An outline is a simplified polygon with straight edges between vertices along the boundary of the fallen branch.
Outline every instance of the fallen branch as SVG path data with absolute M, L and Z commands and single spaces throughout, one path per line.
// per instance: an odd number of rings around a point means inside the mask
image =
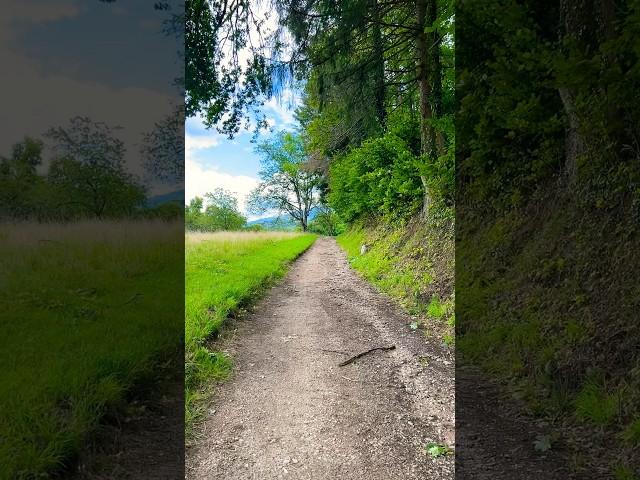
M 384 347 L 376 347 L 363 352 L 358 354 L 339 364 L 339 368 L 347 365 L 351 363 L 361 357 L 370 353 L 378 350 L 387 351 L 393 350 L 397 347 L 394 345 L 390 345 L 392 346 Z

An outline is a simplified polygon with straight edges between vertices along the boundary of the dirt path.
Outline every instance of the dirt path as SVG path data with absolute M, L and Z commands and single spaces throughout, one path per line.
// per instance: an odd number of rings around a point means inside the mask
M 255 312 L 237 323 L 238 331 L 227 347 L 236 361 L 235 378 L 219 387 L 199 444 L 188 451 L 187 479 L 319 479 L 363 480 L 422 479 L 454 479 L 452 456 L 432 458 L 423 452 L 423 447 L 430 441 L 454 445 L 454 363 L 450 352 L 435 341 L 426 341 L 423 333 L 409 329 L 410 319 L 351 270 L 343 253 L 333 239 L 322 238 L 293 265 L 285 280 L 257 305 Z M 337 367 L 340 362 L 365 349 L 396 344 L 394 351 L 372 353 L 344 367 Z

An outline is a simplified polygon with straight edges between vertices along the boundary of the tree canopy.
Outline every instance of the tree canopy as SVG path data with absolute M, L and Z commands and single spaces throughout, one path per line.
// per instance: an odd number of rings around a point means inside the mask
M 242 215 L 238 208 L 238 201 L 232 192 L 221 188 L 217 188 L 212 192 L 205 193 L 204 198 L 196 196 L 192 199 L 189 204 L 185 206 L 185 225 L 187 230 L 208 232 L 226 230 L 239 230 L 245 227 L 247 219 Z
M 54 156 L 43 166 L 44 141 L 28 137 L 14 145 L 11 156 L 0 158 L 0 180 L 2 204 L 0 208 L 0 215 L 5 218 L 67 221 L 88 218 L 117 218 L 141 214 L 146 202 L 146 191 L 142 184 L 124 168 L 125 147 L 123 143 L 114 133 L 115 129 L 101 122 L 95 122 L 87 117 L 74 117 L 65 125 L 49 129 L 44 136 L 52 142 Z
M 262 169 L 259 174 L 262 181 L 251 194 L 249 200 L 250 209 L 253 213 L 260 214 L 269 211 L 283 212 L 287 214 L 298 223 L 303 231 L 307 231 L 310 213 L 319 205 L 320 200 L 319 189 L 321 179 L 317 173 L 309 169 L 306 163 L 307 157 L 302 139 L 298 134 L 282 131 L 277 134 L 271 139 L 260 144 L 257 149 L 262 157 L 261 161 Z

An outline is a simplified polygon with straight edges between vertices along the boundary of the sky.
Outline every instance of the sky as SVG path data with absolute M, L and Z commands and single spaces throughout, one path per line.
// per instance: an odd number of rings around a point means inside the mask
M 260 216 L 246 214 L 246 197 L 259 183 L 260 157 L 255 151 L 256 143 L 252 143 L 253 131 L 242 131 L 232 140 L 214 130 L 207 130 L 199 116 L 187 119 L 185 131 L 185 174 L 186 178 L 185 199 L 187 203 L 196 196 L 202 196 L 218 187 L 232 192 L 239 201 L 240 210 L 248 216 L 249 220 L 272 215 L 268 212 Z M 257 138 L 257 143 L 266 139 L 275 132 L 283 130 L 295 130 L 294 110 L 300 104 L 300 98 L 290 89 L 283 92 L 280 99 L 272 98 L 266 102 L 261 112 L 266 116 L 270 129 L 261 133 Z
M 162 32 L 162 23 L 167 14 L 153 10 L 153 1 L 103 3 L 97 0 L 9 0 L 0 19 L 0 61 L 4 66 L 2 77 L 5 88 L 0 90 L 0 123 L 4 126 L 0 135 L 0 156 L 10 153 L 11 146 L 28 135 L 40 138 L 48 128 L 66 125 L 73 116 L 89 116 L 92 120 L 123 128 L 117 132 L 127 148 L 126 163 L 131 172 L 143 178 L 144 172 L 139 153 L 142 135 L 173 110 L 176 100 L 183 101 L 172 82 L 182 70 L 183 60 L 177 55 L 178 41 Z M 245 196 L 257 185 L 260 163 L 252 142 L 253 131 L 244 131 L 231 140 L 213 130 L 206 130 L 200 118 L 188 119 L 185 130 L 186 156 L 186 201 L 219 187 L 232 191 L 237 196 L 242 210 L 246 213 Z M 290 89 L 282 92 L 279 100 L 269 99 L 262 110 L 273 131 L 295 129 L 293 111 L 299 103 L 299 96 Z M 149 195 L 155 195 L 176 191 L 181 185 L 149 184 Z M 265 29 L 274 28 L 276 18 L 271 18 Z M 239 57 L 245 62 L 250 56 L 244 51 Z M 267 138 L 269 131 L 258 136 L 258 141 Z M 45 149 L 45 164 L 49 161 Z
M 117 134 L 125 143 L 127 150 L 125 161 L 129 172 L 142 176 L 144 171 L 139 153 L 142 135 L 152 129 L 154 124 L 173 111 L 173 105 L 182 101 L 182 95 L 173 82 L 183 71 L 183 60 L 178 54 L 180 44 L 175 36 L 167 35 L 163 30 L 163 22 L 169 14 L 154 10 L 152 0 L 108 3 L 93 0 L 6 0 L 0 19 L 0 62 L 3 66 L 0 94 L 0 123 L 3 127 L 0 133 L 0 155 L 7 155 L 13 145 L 28 135 L 40 138 L 48 128 L 66 125 L 73 116 L 85 116 L 113 127 L 122 127 Z M 50 158 L 45 149 L 45 164 Z

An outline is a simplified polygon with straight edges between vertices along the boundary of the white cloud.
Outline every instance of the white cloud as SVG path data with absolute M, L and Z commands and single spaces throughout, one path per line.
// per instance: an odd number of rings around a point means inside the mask
M 246 197 L 259 183 L 258 179 L 253 177 L 242 175 L 234 175 L 227 173 L 221 172 L 214 167 L 204 166 L 187 157 L 185 167 L 186 174 L 185 191 L 185 199 L 187 203 L 196 196 L 202 196 L 206 193 L 212 191 L 216 188 L 222 188 L 230 191 L 235 195 L 238 200 L 240 210 L 246 213 Z M 250 219 L 257 218 L 250 215 Z
M 174 108 L 171 104 L 171 98 L 163 93 L 143 88 L 116 88 L 93 81 L 75 79 L 71 70 L 68 75 L 48 74 L 38 62 L 16 50 L 13 27 L 28 19 L 32 23 L 44 23 L 77 16 L 83 7 L 81 3 L 68 0 L 40 0 L 33 2 L 11 0 L 12 7 L 5 8 L 12 13 L 0 18 L 0 63 L 12 66 L 3 71 L 3 88 L 0 92 L 0 122 L 3 126 L 3 134 L 0 138 L 0 155 L 6 154 L 14 143 L 19 141 L 26 135 L 39 137 L 49 128 L 68 124 L 70 118 L 79 115 L 88 116 L 95 121 L 101 121 L 111 126 L 123 127 L 118 135 L 125 143 L 127 150 L 126 161 L 132 173 L 140 175 L 144 174 L 139 155 L 140 142 L 142 134 L 152 129 L 155 122 L 172 113 Z M 29 92 L 28 96 L 16 94 L 16 92 Z
M 271 97 L 265 104 L 265 107 L 271 110 L 279 119 L 268 118 L 267 121 L 270 127 L 277 126 L 279 128 L 283 128 L 288 129 L 292 128 L 295 124 L 294 109 L 290 106 L 298 104 L 296 97 L 294 98 L 293 93 L 289 88 L 282 93 L 280 98 Z M 273 125 L 269 120 L 273 121 Z
M 211 148 L 217 146 L 219 143 L 219 138 L 215 134 L 204 136 L 196 136 L 188 134 L 185 134 L 185 149 L 188 155 L 196 151 Z

